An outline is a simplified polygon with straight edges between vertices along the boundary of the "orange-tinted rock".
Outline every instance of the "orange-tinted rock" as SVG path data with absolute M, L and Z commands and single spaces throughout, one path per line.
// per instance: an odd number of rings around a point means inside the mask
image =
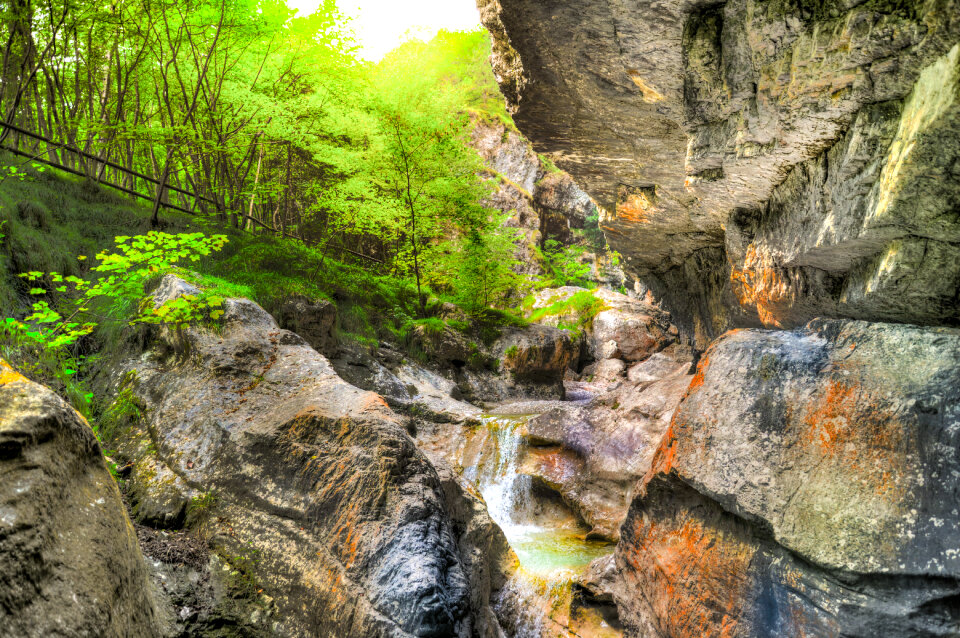
M 290 636 L 397 637 L 496 636 L 498 631 L 487 600 L 501 582 L 505 545 L 482 511 L 482 505 L 448 477 L 442 478 L 405 432 L 404 425 L 379 395 L 353 387 L 338 377 L 326 359 L 295 334 L 279 329 L 273 319 L 257 305 L 245 299 L 228 299 L 220 332 L 192 328 L 155 334 L 146 353 L 136 352 L 115 364 L 116 379 L 123 377 L 145 407 L 143 419 L 120 432 L 117 451 L 132 462 L 130 481 L 138 498 L 166 487 L 181 491 L 185 501 L 204 493 L 213 495 L 206 528 L 212 550 L 253 585 L 259 628 Z M 190 285 L 168 276 L 155 295 L 161 301 L 190 291 Z M 167 474 L 154 473 L 161 465 Z
M 625 621 L 656 636 L 949 636 L 960 627 L 960 553 L 960 511 L 960 454 L 960 331 L 856 322 L 818 321 L 797 332 L 736 331 L 721 338 L 706 353 L 660 447 L 624 525 L 616 559 L 626 581 L 618 600 Z

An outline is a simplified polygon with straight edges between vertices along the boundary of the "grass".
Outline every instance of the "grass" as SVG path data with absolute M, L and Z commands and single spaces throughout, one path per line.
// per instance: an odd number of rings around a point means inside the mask
M 9 177 L 0 182 L 0 221 L 4 237 L 0 241 L 0 308 L 8 315 L 25 308 L 34 300 L 29 298 L 27 283 L 15 277 L 18 273 L 32 271 L 55 271 L 65 275 L 84 276 L 88 273 L 93 260 L 79 261 L 77 255 L 91 256 L 103 249 L 114 245 L 114 237 L 118 235 L 135 235 L 150 230 L 150 211 L 147 207 L 85 180 L 50 170 L 39 172 L 28 166 L 22 169 L 26 179 Z M 196 220 L 184 214 L 165 212 L 162 217 L 168 233 L 197 229 Z M 19 164 L 21 160 L 9 154 L 0 152 L 0 165 Z
M 547 156 L 542 154 L 538 154 L 538 158 L 540 162 L 541 166 L 548 174 L 553 173 L 562 173 L 563 171 L 557 167 L 553 161 Z

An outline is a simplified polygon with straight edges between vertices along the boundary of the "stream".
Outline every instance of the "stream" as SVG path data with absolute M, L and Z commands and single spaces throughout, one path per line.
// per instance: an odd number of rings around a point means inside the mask
M 578 618 L 586 614 L 575 602 L 575 584 L 593 560 L 613 553 L 614 544 L 585 540 L 587 529 L 553 492 L 537 485 L 523 470 L 523 457 L 526 446 L 524 435 L 529 415 L 484 416 L 471 447 L 478 453 L 465 455 L 462 475 L 475 484 L 485 500 L 490 515 L 503 531 L 519 562 L 520 568 L 498 600 L 500 616 L 514 619 L 513 634 L 519 638 L 539 638 L 545 635 L 575 635 L 572 627 L 582 621 L 591 625 L 590 636 L 620 636 L 601 618 Z

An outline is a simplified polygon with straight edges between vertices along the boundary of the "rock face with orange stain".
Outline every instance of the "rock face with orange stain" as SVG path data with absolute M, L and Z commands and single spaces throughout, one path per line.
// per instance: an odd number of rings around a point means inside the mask
M 57 636 L 126 636 L 161 637 L 160 617 L 151 594 L 146 564 L 137 544 L 137 538 L 93 432 L 82 416 L 50 390 L 21 376 L 0 359 L 0 635 L 25 638 Z
M 135 513 L 163 511 L 162 520 L 173 525 L 191 513 L 191 503 L 205 502 L 205 530 L 211 547 L 233 575 L 236 595 L 249 597 L 247 631 L 290 636 L 384 637 L 497 636 L 499 631 L 489 607 L 491 589 L 498 587 L 511 556 L 504 542 L 490 541 L 496 527 L 485 536 L 468 496 L 440 476 L 404 431 L 404 426 L 378 395 L 357 389 L 340 379 L 326 360 L 295 334 L 280 329 L 268 314 L 249 300 L 229 299 L 219 332 L 204 329 L 162 330 L 151 336 L 145 353 L 134 343 L 128 356 L 113 363 L 113 382 L 130 389 L 142 416 L 117 429 L 117 451 L 132 464 L 129 478 Z M 167 276 L 154 295 L 157 302 L 197 291 L 181 280 Z
M 648 637 L 859 636 L 945 636 L 960 633 L 960 371 L 960 330 L 819 320 L 795 332 L 735 331 L 716 341 L 704 355 L 697 373 L 662 442 L 623 527 L 616 560 L 623 577 L 617 597 L 622 617 L 637 635 Z
M 591 528 L 590 537 L 616 541 L 634 494 L 636 484 L 649 470 L 652 458 L 691 379 L 688 373 L 692 365 L 689 349 L 675 345 L 653 355 L 630 368 L 633 380 L 622 378 L 611 385 L 604 379 L 602 389 L 584 404 L 556 407 L 528 421 L 528 440 L 532 446 L 523 465 L 525 473 L 557 492 Z
M 960 195 L 960 5 L 960 0 L 905 1 L 787 2 L 761 0 L 624 2 L 609 0 L 573 0 L 561 3 L 532 0 L 478 0 L 483 22 L 493 36 L 493 66 L 516 123 L 538 151 L 569 172 L 605 212 L 600 221 L 610 246 L 622 254 L 628 276 L 637 276 L 660 297 L 682 331 L 701 348 L 732 327 L 798 327 L 818 315 L 929 324 L 957 323 L 960 280 L 960 229 L 955 212 Z

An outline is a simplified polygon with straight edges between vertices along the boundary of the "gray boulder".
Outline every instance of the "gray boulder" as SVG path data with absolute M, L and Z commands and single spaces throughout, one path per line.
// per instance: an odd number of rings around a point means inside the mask
M 531 325 L 521 329 L 510 329 L 493 345 L 493 352 L 500 361 L 501 371 L 509 373 L 514 380 L 522 384 L 542 386 L 555 389 L 558 396 L 562 396 L 563 388 L 562 384 L 567 368 L 576 365 L 579 358 L 580 342 L 567 331 L 548 326 Z
M 692 364 L 688 353 L 683 347 L 674 346 L 659 354 L 660 358 L 672 361 L 673 366 L 664 366 L 662 377 L 636 382 L 622 380 L 608 389 L 599 388 L 592 384 L 572 384 L 594 387 L 593 398 L 583 405 L 555 407 L 527 422 L 528 439 L 533 446 L 524 461 L 524 472 L 558 492 L 591 527 L 590 537 L 617 541 L 620 536 L 620 529 L 634 496 L 636 484 L 649 470 L 653 456 L 692 378 L 687 373 Z M 599 363 L 619 363 L 622 371 L 623 362 L 615 359 Z M 606 385 L 610 379 L 603 378 L 595 382 Z
M 460 528 L 453 525 L 448 512 L 449 499 L 433 466 L 418 450 L 381 397 L 345 383 L 326 360 L 297 335 L 281 329 L 262 308 L 245 299 L 228 299 L 219 333 L 199 328 L 157 331 L 145 353 L 135 350 L 112 366 L 114 381 L 125 379 L 146 408 L 144 418 L 117 433 L 117 449 L 133 463 L 129 482 L 142 494 L 173 488 L 211 495 L 206 527 L 212 551 L 246 583 L 260 627 L 284 636 L 469 636 L 487 610 L 473 608 L 473 568 L 461 559 Z M 185 291 L 181 281 L 167 276 L 155 295 L 157 304 Z
M 337 316 L 337 308 L 332 302 L 325 300 L 314 300 L 301 295 L 297 295 L 286 299 L 281 305 L 277 315 L 277 321 L 281 327 L 296 333 L 305 339 L 314 349 L 328 356 L 334 354 L 337 344 L 336 334 Z
M 12 638 L 45 638 L 52 636 L 156 637 L 161 635 L 145 563 L 116 485 L 107 468 L 100 447 L 89 425 L 75 410 L 47 388 L 25 379 L 0 360 L 0 559 L 0 635 Z
M 960 330 L 818 320 L 795 332 L 733 331 L 708 349 L 623 525 L 616 563 L 626 582 L 618 601 L 623 619 L 641 636 L 722 635 L 735 637 L 821 635 L 905 637 L 957 635 L 960 630 L 960 531 L 958 509 L 960 488 Z

